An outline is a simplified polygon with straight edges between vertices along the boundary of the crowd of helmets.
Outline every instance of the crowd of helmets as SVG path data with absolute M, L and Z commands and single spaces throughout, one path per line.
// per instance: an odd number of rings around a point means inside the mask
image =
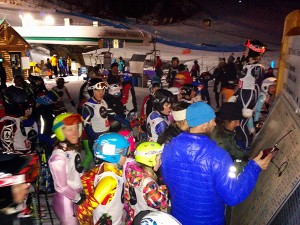
M 78 208 L 76 224 L 106 224 L 122 224 L 114 222 L 121 218 L 128 224 L 180 224 L 177 220 L 167 213 L 170 203 L 167 189 L 161 178 L 159 167 L 161 163 L 160 156 L 163 150 L 163 145 L 168 142 L 164 132 L 175 121 L 185 121 L 185 115 L 181 112 L 191 104 L 201 101 L 211 104 L 208 88 L 209 81 L 214 80 L 215 99 L 219 108 L 222 103 L 232 100 L 238 88 L 239 76 L 243 71 L 243 66 L 246 62 L 246 58 L 235 58 L 232 53 L 227 61 L 223 58 L 219 58 L 219 64 L 212 73 L 205 71 L 201 72 L 196 59 L 190 72 L 185 65 L 179 63 L 179 58 L 173 56 L 167 76 L 168 88 L 164 89 L 161 84 L 162 70 L 162 63 L 160 57 L 156 58 L 155 70 L 156 76 L 152 79 L 148 94 L 144 99 L 139 113 L 137 106 L 135 91 L 132 82 L 132 74 L 126 70 L 125 61 L 120 57 L 119 62 L 112 62 L 110 70 L 101 70 L 97 68 L 89 69 L 87 79 L 80 89 L 79 104 L 76 106 L 64 83 L 63 77 L 56 79 L 57 85 L 51 90 L 47 90 L 42 77 L 30 75 L 27 83 L 21 75 L 14 78 L 14 85 L 8 87 L 1 93 L 3 108 L 0 122 L 2 151 L 9 153 L 28 154 L 45 154 L 49 158 L 55 146 L 59 146 L 58 142 L 66 142 L 64 127 L 74 124 L 79 124 L 80 148 L 82 159 L 82 169 L 80 173 L 82 180 L 80 198 L 76 203 Z M 270 86 L 277 84 L 270 67 L 261 82 L 262 91 L 268 92 Z M 48 181 L 46 187 L 48 191 L 54 191 L 57 186 L 55 178 L 47 177 Z M 112 180 L 102 186 L 101 179 L 106 176 L 106 172 L 114 173 Z M 122 199 L 116 204 L 113 198 L 120 194 Z M 114 201 L 115 207 L 111 211 L 109 203 Z M 115 185 L 116 179 L 122 186 Z M 125 219 L 123 213 L 124 209 L 127 214 Z M 101 202 L 101 209 L 97 208 Z

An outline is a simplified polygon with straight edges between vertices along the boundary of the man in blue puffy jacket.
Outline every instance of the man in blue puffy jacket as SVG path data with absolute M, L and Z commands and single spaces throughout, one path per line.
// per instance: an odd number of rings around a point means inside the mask
M 208 136 L 213 130 L 216 125 L 215 120 L 215 114 L 212 108 L 207 104 L 203 102 L 197 102 L 187 108 L 186 117 L 187 122 L 190 128 L 190 132 L 184 132 L 172 139 L 170 143 L 165 146 L 162 158 L 162 167 L 163 179 L 170 191 L 172 206 L 172 215 L 184 225 L 196 225 L 200 224 L 211 225 L 225 225 L 225 220 L 224 215 L 225 209 L 225 205 L 233 206 L 239 204 L 247 198 L 254 188 L 260 173 L 262 169 L 266 169 L 272 157 L 271 153 L 262 160 L 262 152 L 255 158 L 248 163 L 238 177 L 236 175 L 236 170 L 233 162 L 228 152 L 221 148 L 213 141 Z

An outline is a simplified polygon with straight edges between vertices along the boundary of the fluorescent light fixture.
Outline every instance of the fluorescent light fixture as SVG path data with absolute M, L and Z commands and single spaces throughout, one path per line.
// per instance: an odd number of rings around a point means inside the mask
M 28 14 L 25 14 L 21 17 L 23 26 L 29 26 L 33 25 L 33 22 L 34 20 L 32 15 L 27 13 Z
M 46 17 L 45 15 L 45 20 L 46 24 L 50 26 L 54 25 L 55 21 L 53 17 L 51 15 L 47 15 Z

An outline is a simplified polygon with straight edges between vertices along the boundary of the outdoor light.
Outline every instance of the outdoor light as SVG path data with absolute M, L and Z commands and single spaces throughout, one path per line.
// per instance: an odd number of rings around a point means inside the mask
M 55 22 L 53 17 L 50 15 L 46 15 L 48 16 L 44 16 L 46 17 L 44 18 L 47 25 L 52 26 L 50 25 L 54 25 L 54 21 Z
M 25 14 L 22 16 L 21 14 L 20 17 L 22 21 L 22 25 L 25 26 L 31 26 L 34 20 L 32 15 L 30 14 Z

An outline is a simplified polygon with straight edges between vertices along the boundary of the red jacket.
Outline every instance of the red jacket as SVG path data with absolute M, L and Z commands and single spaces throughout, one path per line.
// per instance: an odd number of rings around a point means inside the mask
M 156 63 L 154 67 L 156 69 L 161 68 L 163 64 L 161 59 L 160 58 L 156 60 Z

